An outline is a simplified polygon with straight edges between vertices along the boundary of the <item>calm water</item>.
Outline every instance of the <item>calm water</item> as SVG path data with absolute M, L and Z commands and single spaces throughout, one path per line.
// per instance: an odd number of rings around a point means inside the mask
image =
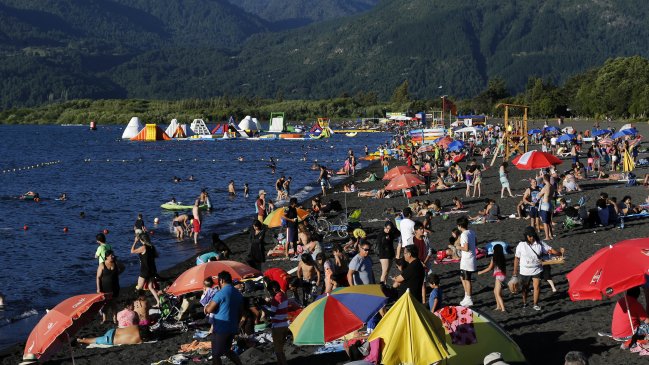
M 365 143 L 373 149 L 388 137 L 383 134 L 360 134 L 355 139 L 337 135 L 327 141 L 175 141 L 150 143 L 121 141 L 122 126 L 104 126 L 93 132 L 84 127 L 40 126 L 0 126 L 0 133 L 6 137 L 0 147 L 0 246 L 0 291 L 7 299 L 5 312 L 0 311 L 0 348 L 27 336 L 45 308 L 50 308 L 69 296 L 95 291 L 95 235 L 105 229 L 110 230 L 107 239 L 127 268 L 120 280 L 123 286 L 134 284 L 139 266 L 137 258 L 129 253 L 133 238 L 132 227 L 138 213 L 143 213 L 148 228 L 154 231 L 153 240 L 160 252 L 158 268 L 162 270 L 198 253 L 202 248 L 189 243 L 178 243 L 171 235 L 170 224 L 173 214 L 158 207 L 173 196 L 179 201 L 190 204 L 204 187 L 209 190 L 215 211 L 205 216 L 203 247 L 209 244 L 209 232 L 229 233 L 238 230 L 249 223 L 254 211 L 254 199 L 259 188 L 269 192 L 269 198 L 274 199 L 274 182 L 280 175 L 293 176 L 292 193 L 303 199 L 317 192 L 317 171 L 309 170 L 315 159 L 332 168 L 340 168 L 349 147 L 362 156 Z M 252 195 L 247 199 L 241 196 L 231 199 L 227 198 L 227 182 L 233 179 L 239 191 L 247 181 Z M 38 192 L 43 200 L 39 203 L 18 200 L 18 196 L 30 190 Z M 273 175 L 267 165 L 270 156 L 278 160 L 277 173 Z M 178 176 L 184 179 L 193 174 L 197 181 L 173 183 L 172 176 Z M 70 200 L 64 202 L 55 200 L 61 192 L 66 192 Z M 26 169 L 47 162 L 57 162 L 49 165 Z M 153 225 L 154 216 L 160 219 L 160 225 Z M 29 317 L 12 324 L 16 318 Z M 244 162 L 236 161 L 238 156 L 243 156 Z

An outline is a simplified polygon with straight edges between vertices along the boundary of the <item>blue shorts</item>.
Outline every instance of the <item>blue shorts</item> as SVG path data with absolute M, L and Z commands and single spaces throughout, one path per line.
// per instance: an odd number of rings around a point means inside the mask
M 539 213 L 542 223 L 547 224 L 551 224 L 552 213 L 551 211 L 541 210 L 540 209 Z
M 289 243 L 293 243 L 297 242 L 298 233 L 297 228 L 287 227 L 287 242 Z
M 538 208 L 535 206 L 529 206 L 528 209 L 528 213 L 530 218 L 537 218 L 539 217 Z
M 103 336 L 96 338 L 96 339 L 95 343 L 101 345 L 113 345 L 113 341 L 116 329 L 114 327 L 113 329 L 109 329 Z

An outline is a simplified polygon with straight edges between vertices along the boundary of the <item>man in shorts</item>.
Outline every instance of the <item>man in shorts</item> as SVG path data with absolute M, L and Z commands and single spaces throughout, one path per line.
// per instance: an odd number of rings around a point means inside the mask
M 468 229 L 469 219 L 465 216 L 464 216 L 457 219 L 457 227 L 461 232 L 459 244 L 459 249 L 461 254 L 460 261 L 460 277 L 465 294 L 464 298 L 460 303 L 461 306 L 468 307 L 472 306 L 473 302 L 471 297 L 472 293 L 472 282 L 471 284 L 472 275 L 476 270 L 476 233 Z
M 239 321 L 243 305 L 243 296 L 232 284 L 232 278 L 230 272 L 223 271 L 218 274 L 218 284 L 220 291 L 216 292 L 209 303 L 205 306 L 204 310 L 205 314 L 215 313 L 211 320 L 213 327 L 213 332 L 211 336 L 212 360 L 212 365 L 222 365 L 221 356 L 226 356 L 229 360 L 238 365 L 243 365 L 238 355 L 231 348 L 234 337 L 239 331 Z
M 78 338 L 77 341 L 83 344 L 113 345 L 120 345 L 141 344 L 143 341 L 139 329 L 136 323 L 122 328 L 114 328 L 110 329 L 102 336 L 94 338 Z

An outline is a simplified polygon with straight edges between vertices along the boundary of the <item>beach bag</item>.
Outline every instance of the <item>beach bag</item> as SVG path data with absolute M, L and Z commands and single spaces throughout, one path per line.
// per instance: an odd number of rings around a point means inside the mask
M 520 289 L 520 282 L 517 276 L 512 276 L 510 280 L 508 282 L 508 287 L 511 293 L 514 294 L 518 293 Z

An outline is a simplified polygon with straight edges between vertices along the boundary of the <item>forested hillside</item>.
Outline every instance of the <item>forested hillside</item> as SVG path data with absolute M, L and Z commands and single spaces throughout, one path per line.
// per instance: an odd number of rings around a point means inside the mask
M 378 3 L 378 0 L 229 0 L 232 4 L 260 17 L 273 24 L 273 27 L 278 30 L 293 28 L 310 24 L 314 22 L 339 18 L 356 14 L 369 10 Z
M 649 2 L 634 0 L 508 0 L 383 0 L 372 7 L 374 0 L 282 0 L 244 0 L 235 6 L 227 0 L 188 0 L 163 2 L 151 0 L 0 0 L 0 99 L 0 108 L 35 105 L 81 98 L 131 98 L 176 99 L 233 96 L 285 99 L 318 99 L 372 92 L 381 100 L 387 100 L 398 85 L 407 80 L 412 98 L 436 98 L 443 94 L 463 98 L 473 97 L 485 90 L 490 79 L 500 78 L 510 92 L 517 93 L 526 89 L 530 77 L 537 77 L 548 83 L 556 85 L 613 57 L 649 54 L 644 43 L 649 37 Z M 277 31 L 276 14 L 285 14 L 285 19 L 329 20 L 290 30 Z

